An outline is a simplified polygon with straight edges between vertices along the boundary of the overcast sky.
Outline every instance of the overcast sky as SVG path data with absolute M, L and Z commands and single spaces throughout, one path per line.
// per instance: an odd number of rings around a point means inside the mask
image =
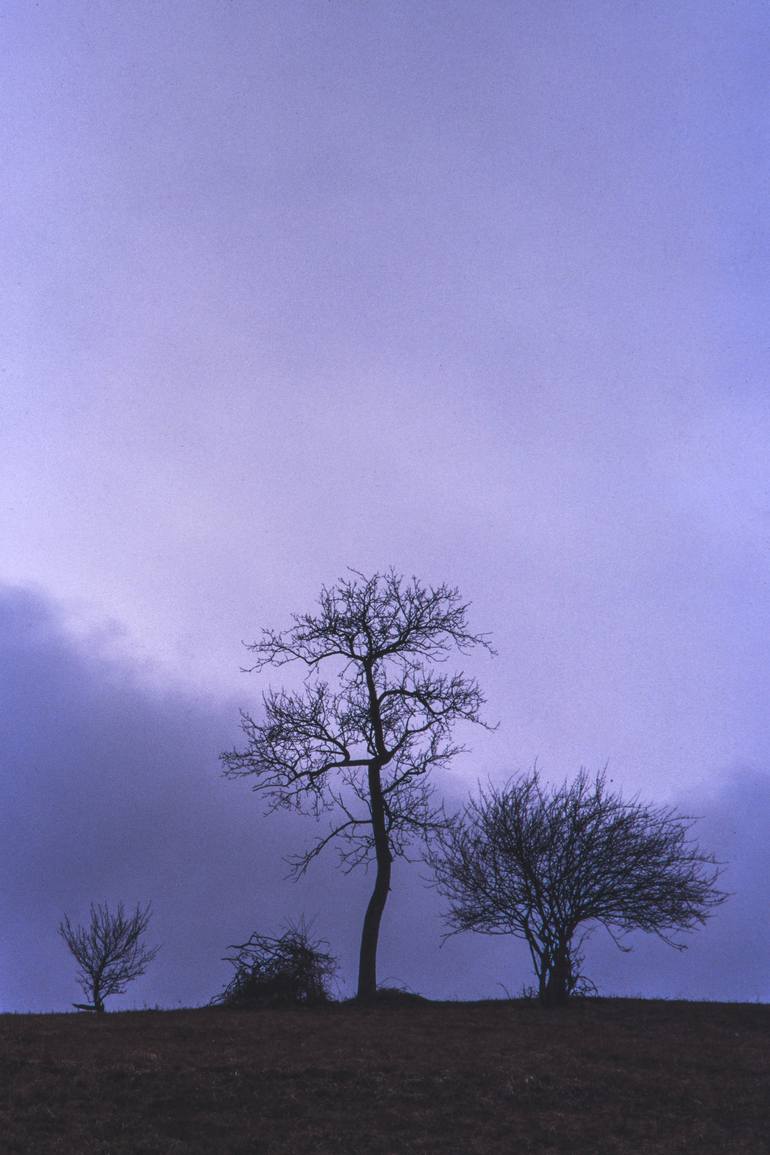
M 65 1007 L 76 996 L 54 928 L 62 909 L 79 916 L 92 898 L 153 899 L 162 953 L 135 998 L 168 1004 L 206 999 L 224 976 L 218 960 L 229 940 L 305 908 L 352 969 L 367 880 L 336 876 L 333 857 L 300 887 L 283 883 L 280 855 L 302 844 L 304 827 L 262 815 L 246 786 L 220 780 L 216 755 L 237 739 L 237 707 L 254 707 L 266 679 L 241 673 L 242 642 L 312 606 L 319 589 L 346 571 L 388 568 L 461 587 L 475 629 L 490 631 L 500 656 L 472 661 L 499 730 L 475 735 L 445 788 L 457 798 L 487 774 L 501 779 L 537 759 L 548 778 L 606 764 L 622 789 L 703 813 L 703 839 L 732 862 L 726 885 L 737 893 L 684 957 L 649 943 L 629 957 L 597 945 L 596 971 L 611 990 L 729 998 L 770 998 L 766 834 L 770 809 L 770 712 L 767 701 L 770 552 L 770 404 L 767 336 L 770 17 L 764 2 L 505 2 L 293 0 L 36 4 L 10 1 L 0 11 L 0 322 L 0 553 L 5 851 L 3 906 L 16 936 L 1 943 L 0 1009 Z M 526 959 L 512 974 L 507 944 L 460 939 L 438 952 L 439 904 L 403 867 L 383 929 L 383 972 L 428 993 L 493 994 L 526 982 Z

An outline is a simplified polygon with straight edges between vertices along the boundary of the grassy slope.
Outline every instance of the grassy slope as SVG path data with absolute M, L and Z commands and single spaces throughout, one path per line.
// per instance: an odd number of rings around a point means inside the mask
M 597 999 L 548 1013 L 528 1002 L 424 1004 L 366 1009 L 340 1005 L 321 1011 L 236 1012 L 220 1010 L 115 1014 L 99 1019 L 77 1015 L 0 1016 L 0 1148 L 7 1153 L 215 1153 L 383 1153 L 432 1152 L 438 1155 L 502 1152 L 634 1153 L 767 1153 L 770 1149 L 770 1006 Z

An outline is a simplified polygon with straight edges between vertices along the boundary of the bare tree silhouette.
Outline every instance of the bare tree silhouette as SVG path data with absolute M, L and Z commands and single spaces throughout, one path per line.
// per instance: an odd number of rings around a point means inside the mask
M 377 872 L 362 928 L 357 995 L 362 1000 L 376 996 L 376 959 L 381 921 L 391 883 L 393 857 L 406 855 L 408 844 L 416 836 L 426 838 L 446 822 L 442 808 L 434 804 L 428 776 L 432 769 L 446 765 L 462 748 L 451 740 L 454 722 L 479 722 L 484 700 L 476 681 L 460 673 L 435 672 L 434 664 L 445 662 L 453 649 L 465 654 L 476 645 L 492 651 L 486 636 L 470 633 L 458 591 L 445 585 L 425 588 L 415 577 L 408 581 L 392 570 L 368 578 L 354 570 L 351 577 L 321 591 L 317 614 L 293 615 L 293 626 L 281 633 L 264 629 L 260 640 L 247 647 L 256 656 L 252 671 L 297 661 L 308 669 L 302 691 L 270 690 L 263 695 L 264 721 L 242 712 L 242 728 L 247 740 L 246 750 L 223 753 L 224 772 L 229 777 L 255 776 L 255 789 L 268 795 L 271 810 L 283 806 L 315 814 L 334 809 L 338 816 L 327 834 L 293 863 L 296 875 L 302 874 L 315 856 L 333 839 L 341 839 L 340 858 L 345 870 L 374 859 Z
M 90 905 L 90 922 L 87 927 L 73 926 L 66 914 L 58 929 L 60 934 L 79 965 L 78 980 L 85 995 L 92 1001 L 74 1006 L 103 1014 L 105 997 L 123 993 L 127 984 L 142 975 L 160 948 L 146 949 L 140 941 L 148 926 L 151 915 L 150 903 L 143 908 L 138 905 L 132 914 L 127 915 L 121 902 L 114 913 L 104 904 Z
M 670 937 L 675 931 L 689 931 L 702 924 L 728 895 L 716 889 L 720 866 L 687 837 L 694 820 L 666 807 L 652 808 L 609 791 L 604 772 L 592 777 L 582 770 L 573 781 L 553 790 L 542 785 L 536 769 L 498 789 L 484 789 L 442 833 L 425 857 L 435 869 L 437 890 L 450 900 L 449 933 L 472 930 L 488 934 L 509 934 L 527 940 L 537 978 L 540 1002 L 547 1006 L 564 1004 L 580 984 L 581 947 L 596 924 L 604 925 L 620 948 L 628 950 L 619 939 L 634 928 L 653 933 L 678 950 L 686 946 Z

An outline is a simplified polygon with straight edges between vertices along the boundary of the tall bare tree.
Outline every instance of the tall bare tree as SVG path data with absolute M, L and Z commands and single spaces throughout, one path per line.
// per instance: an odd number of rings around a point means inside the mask
M 450 933 L 471 930 L 493 935 L 508 934 L 527 940 L 539 985 L 539 1000 L 545 1005 L 564 1004 L 580 980 L 581 946 L 594 925 L 603 925 L 622 949 L 621 935 L 635 929 L 651 932 L 678 950 L 686 945 L 671 938 L 676 931 L 690 931 L 703 923 L 727 895 L 715 888 L 720 872 L 717 862 L 687 837 L 694 820 L 666 807 L 647 807 L 635 799 L 629 802 L 609 790 L 604 772 L 590 778 L 584 771 L 558 788 L 548 789 L 535 770 L 497 789 L 492 786 L 468 803 L 462 815 L 447 828 L 427 855 L 436 872 L 437 888 L 450 902 Z
M 78 980 L 90 1004 L 76 1004 L 79 1008 L 104 1013 L 104 998 L 123 993 L 127 984 L 141 976 L 160 948 L 146 949 L 141 940 L 148 926 L 151 915 L 150 903 L 143 908 L 138 905 L 133 913 L 127 915 L 121 902 L 113 913 L 106 904 L 91 905 L 88 927 L 73 926 L 66 914 L 58 929 L 60 934 L 79 965 Z
M 435 670 L 455 650 L 465 654 L 476 645 L 492 651 L 486 636 L 468 631 L 467 608 L 454 587 L 424 587 L 415 577 L 408 581 L 394 571 L 367 577 L 357 572 L 320 592 L 318 612 L 292 616 L 292 625 L 282 633 L 267 629 L 248 649 L 256 656 L 251 671 L 298 661 L 307 671 L 301 691 L 269 690 L 263 695 L 263 716 L 241 713 L 247 747 L 221 755 L 227 777 L 255 776 L 254 789 L 268 796 L 270 810 L 285 806 L 319 815 L 330 809 L 338 815 L 327 833 L 293 864 L 298 876 L 332 839 L 341 839 L 340 858 L 346 870 L 373 858 L 376 865 L 374 886 L 362 926 L 357 997 L 367 1000 L 376 994 L 376 960 L 380 926 L 390 887 L 393 857 L 406 855 L 408 845 L 415 836 L 427 837 L 444 823 L 443 809 L 434 803 L 429 771 L 446 765 L 463 747 L 454 743 L 451 732 L 456 721 L 479 723 L 483 697 L 474 678 Z

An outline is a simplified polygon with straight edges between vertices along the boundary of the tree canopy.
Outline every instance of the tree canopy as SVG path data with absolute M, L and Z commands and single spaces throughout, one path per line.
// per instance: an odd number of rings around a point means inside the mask
M 565 1002 L 580 981 L 581 947 L 594 925 L 604 925 L 620 947 L 623 934 L 635 929 L 653 933 L 679 950 L 686 945 L 672 936 L 700 927 L 727 895 L 715 888 L 721 870 L 713 857 L 703 852 L 688 836 L 694 820 L 667 807 L 646 806 L 636 799 L 627 802 L 609 788 L 605 772 L 591 777 L 584 771 L 558 788 L 546 787 L 535 769 L 498 788 L 491 785 L 470 801 L 427 854 L 435 870 L 437 887 L 449 901 L 449 933 L 472 930 L 488 934 L 508 934 L 527 940 L 538 981 L 540 1002 L 549 1005 Z

